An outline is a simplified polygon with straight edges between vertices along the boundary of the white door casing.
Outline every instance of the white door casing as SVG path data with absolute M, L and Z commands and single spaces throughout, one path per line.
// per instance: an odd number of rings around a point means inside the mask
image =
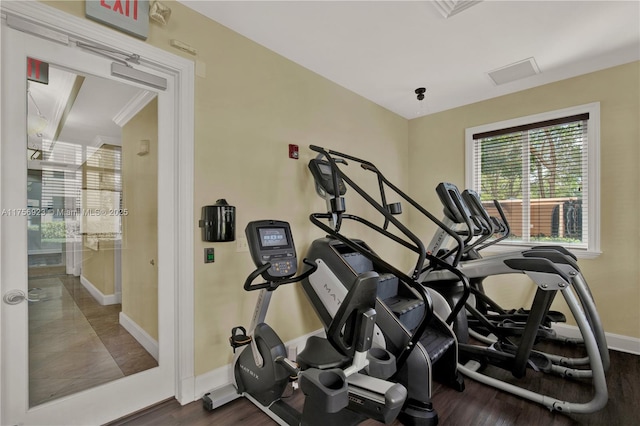
M 140 69 L 165 77 L 168 81 L 168 90 L 158 92 L 159 106 L 159 132 L 158 187 L 164 189 L 158 192 L 158 237 L 160 366 L 156 368 L 32 408 L 28 407 L 28 363 L 27 302 L 9 306 L 0 302 L 1 333 L 0 338 L 1 381 L 0 400 L 1 424 L 101 424 L 174 395 L 183 404 L 195 399 L 193 368 L 193 180 L 193 143 L 194 67 L 192 62 L 88 21 L 71 16 L 38 2 L 1 2 L 2 14 L 16 17 L 76 39 L 140 54 L 143 59 Z M 2 111 L 0 165 L 0 209 L 26 208 L 26 134 L 26 54 L 83 72 L 109 78 L 109 60 L 75 47 L 49 41 L 8 28 L 3 19 L 2 34 Z M 3 294 L 12 289 L 27 290 L 26 215 L 3 216 L 0 231 L 0 289 Z

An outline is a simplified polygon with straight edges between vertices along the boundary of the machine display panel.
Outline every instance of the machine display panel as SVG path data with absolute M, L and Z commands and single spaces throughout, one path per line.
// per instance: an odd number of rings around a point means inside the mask
M 319 163 L 318 166 L 319 170 L 324 174 L 326 175 L 330 175 L 332 174 L 332 170 L 330 166 L 326 164 Z
M 259 228 L 258 231 L 260 239 L 260 244 L 262 249 L 269 248 L 280 247 L 278 248 L 286 247 L 290 247 L 289 239 L 285 228 L 279 227 L 273 227 L 269 228 Z

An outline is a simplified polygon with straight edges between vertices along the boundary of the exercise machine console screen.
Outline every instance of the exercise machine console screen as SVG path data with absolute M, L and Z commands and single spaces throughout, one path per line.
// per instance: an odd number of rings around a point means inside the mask
M 309 163 L 308 167 L 316 183 L 327 193 L 334 196 L 333 175 L 331 166 L 328 161 L 320 159 L 312 159 Z M 344 195 L 346 192 L 346 187 L 343 181 L 339 176 L 338 179 L 338 185 L 339 195 Z
M 257 267 L 263 266 L 270 262 L 270 267 L 266 272 L 270 278 L 284 278 L 293 276 L 297 271 L 297 260 L 296 253 L 288 222 L 273 220 L 264 220 L 250 223 L 245 230 L 250 252 L 253 260 Z

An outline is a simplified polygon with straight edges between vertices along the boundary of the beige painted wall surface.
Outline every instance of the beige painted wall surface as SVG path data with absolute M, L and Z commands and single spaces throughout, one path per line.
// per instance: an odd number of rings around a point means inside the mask
M 87 280 L 98 290 L 106 296 L 115 294 L 114 265 L 114 245 L 112 240 L 103 240 L 98 242 L 98 249 L 96 250 L 89 248 L 86 242 L 87 237 L 83 235 L 82 272 L 82 276 Z
M 200 54 L 207 62 L 207 79 L 197 79 L 196 93 L 195 219 L 199 219 L 201 206 L 214 203 L 218 198 L 224 198 L 237 209 L 237 236 L 243 235 L 246 224 L 251 220 L 276 219 L 290 221 L 299 255 L 303 257 L 309 242 L 323 234 L 308 221 L 309 213 L 326 211 L 324 201 L 317 197 L 306 163 L 316 155 L 307 148 L 310 143 L 368 158 L 377 163 L 385 163 L 387 172 L 394 178 L 406 183 L 406 159 L 407 121 L 379 107 L 222 27 L 204 22 L 199 26 L 212 42 L 197 46 Z M 237 325 L 249 325 L 257 295 L 244 292 L 241 284 L 254 267 L 248 253 L 236 253 L 236 243 L 203 244 L 197 231 L 195 251 L 196 297 L 196 372 L 201 373 L 231 362 L 228 339 L 231 328 Z M 297 285 L 293 285 L 277 290 L 266 320 L 285 341 L 320 328 L 320 323 Z M 216 248 L 216 264 L 203 265 L 203 247 Z M 358 199 L 347 197 L 348 211 L 362 213 L 364 205 Z M 300 160 L 288 159 L 288 143 L 300 146 Z M 357 228 L 353 233 L 345 226 L 344 230 L 370 241 L 370 237 Z M 401 262 L 404 258 L 387 247 L 384 252 Z M 372 178 L 359 170 L 353 167 L 358 176 Z M 375 189 L 375 181 L 368 179 L 368 188 Z
M 638 218 L 640 203 L 638 160 L 640 156 L 640 62 L 635 62 L 435 114 L 409 121 L 409 178 L 411 193 L 430 210 L 441 215 L 442 209 L 435 193 L 435 186 L 442 181 L 449 181 L 463 187 L 465 182 L 464 167 L 465 128 L 593 102 L 601 102 L 601 255 L 595 260 L 580 259 L 579 263 L 593 294 L 606 331 L 636 338 L 640 338 L 640 225 Z M 506 307 L 519 307 L 533 292 L 528 288 L 527 281 L 518 275 L 493 279 L 490 289 Z M 426 226 L 415 215 L 410 217 L 425 238 L 430 237 L 434 228 Z M 563 311 L 569 312 L 565 305 L 556 303 Z
M 299 254 L 302 258 L 309 243 L 323 234 L 308 221 L 309 213 L 325 211 L 325 202 L 315 195 L 314 186 L 307 168 L 308 160 L 316 156 L 307 148 L 310 143 L 362 157 L 379 164 L 385 174 L 403 188 L 407 183 L 407 147 L 408 121 L 297 65 L 175 2 L 167 1 L 172 10 L 171 19 L 165 28 L 151 22 L 148 43 L 205 65 L 207 76 L 195 78 L 195 187 L 194 198 L 195 224 L 200 218 L 201 207 L 224 197 L 237 208 L 237 236 L 243 235 L 246 224 L 251 220 L 276 219 L 290 221 Z M 247 294 L 242 287 L 244 280 L 254 268 L 248 252 L 236 252 L 236 243 L 202 243 L 199 229 L 195 229 L 195 374 L 199 375 L 231 362 L 232 354 L 228 339 L 232 326 L 249 324 L 257 294 Z M 266 320 L 285 342 L 321 327 L 305 297 L 296 285 L 277 290 Z M 404 253 L 359 229 L 343 228 L 352 235 L 362 237 L 383 255 L 405 268 L 408 263 Z M 77 17 L 84 17 L 84 2 L 46 2 Z M 178 39 L 195 47 L 199 54 L 195 57 L 170 47 L 169 39 Z M 373 219 L 358 199 L 346 197 L 349 211 Z M 377 186 L 370 175 L 353 167 L 355 177 L 370 178 L 362 185 L 375 192 Z M 204 247 L 215 247 L 216 263 L 204 265 Z M 300 160 L 287 159 L 288 144 L 300 145 Z
M 158 280 L 157 263 L 157 173 L 158 105 L 156 97 L 122 128 L 122 171 L 123 209 L 127 212 L 122 217 L 122 256 L 121 260 L 122 276 L 122 311 L 153 338 L 158 340 L 158 295 L 157 286 Z M 142 156 L 138 155 L 141 140 L 149 140 L 149 153 Z
M 113 218 L 100 215 L 82 215 L 82 221 L 83 237 L 82 276 L 104 295 L 113 295 L 115 291 L 114 250 L 114 223 Z M 88 157 L 82 168 L 83 181 L 82 186 L 82 196 L 83 212 L 114 209 L 113 201 L 118 198 L 113 191 L 113 165 L 114 151 L 118 151 L 119 147 L 105 144 Z
M 195 122 L 195 216 L 196 224 L 202 207 L 224 197 L 237 208 L 237 236 L 242 235 L 248 220 L 271 218 L 290 221 L 300 255 L 311 240 L 322 234 L 307 222 L 309 212 L 324 210 L 324 202 L 316 196 L 305 164 L 314 155 L 305 147 L 312 143 L 364 157 L 381 166 L 389 178 L 408 191 L 433 212 L 441 211 L 433 188 L 445 179 L 464 186 L 464 128 L 596 101 L 602 102 L 602 254 L 597 260 L 580 260 L 608 331 L 640 338 L 638 249 L 640 237 L 636 213 L 639 207 L 638 179 L 638 64 L 618 67 L 410 121 L 405 120 L 296 65 L 171 0 L 172 16 L 166 28 L 151 23 L 148 43 L 205 65 L 206 77 L 196 77 Z M 242 291 L 242 282 L 253 268 L 248 253 L 236 253 L 235 243 L 204 244 L 200 239 L 200 230 L 195 228 L 195 340 L 196 374 L 201 374 L 230 362 L 231 356 L 227 341 L 231 326 L 248 325 L 256 296 Z M 294 285 L 278 291 L 267 319 L 285 341 L 320 327 L 301 292 Z M 84 2 L 53 2 L 53 6 L 83 18 Z M 198 49 L 196 58 L 168 47 L 173 37 Z M 410 264 L 404 254 L 388 246 L 374 247 L 398 263 Z M 202 263 L 204 247 L 216 247 L 216 262 L 207 266 Z M 300 145 L 301 160 L 286 159 L 288 143 Z M 409 216 L 427 241 L 433 230 Z M 362 203 L 347 198 L 349 211 L 362 213 Z M 522 287 L 518 287 L 510 305 L 520 304 Z

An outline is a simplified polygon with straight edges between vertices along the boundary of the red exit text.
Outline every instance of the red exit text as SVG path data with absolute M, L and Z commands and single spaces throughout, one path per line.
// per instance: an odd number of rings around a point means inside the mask
M 116 13 L 129 17 L 131 17 L 135 20 L 138 20 L 138 0 L 113 0 L 115 1 L 100 0 L 100 6 L 111 10 Z
M 27 57 L 27 79 L 33 81 L 45 84 L 48 84 L 49 74 L 49 64 L 33 58 Z

